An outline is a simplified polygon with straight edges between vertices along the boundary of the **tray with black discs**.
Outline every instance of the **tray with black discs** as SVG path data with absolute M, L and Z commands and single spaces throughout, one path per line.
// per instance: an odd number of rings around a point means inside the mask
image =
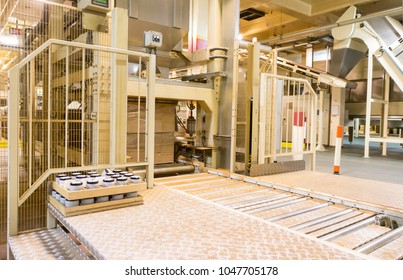
M 49 202 L 65 216 L 70 216 L 130 206 L 143 204 L 143 197 L 136 193 L 147 189 L 146 183 L 141 181 L 140 177 L 136 176 L 114 176 L 116 175 L 102 176 L 99 174 L 84 175 L 74 174 L 73 177 L 65 176 L 59 176 L 52 183 L 52 190 L 48 197 Z

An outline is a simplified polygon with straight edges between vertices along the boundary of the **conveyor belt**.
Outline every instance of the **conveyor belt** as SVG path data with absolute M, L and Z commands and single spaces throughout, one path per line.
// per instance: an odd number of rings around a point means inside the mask
M 379 213 L 334 203 L 329 195 L 329 200 L 308 196 L 286 191 L 285 188 L 271 188 L 266 186 L 258 185 L 253 178 L 241 177 L 215 174 L 215 178 L 211 174 L 203 176 L 199 174 L 173 177 L 155 180 L 156 185 L 162 185 L 209 201 L 229 208 L 306 234 L 352 250 L 360 250 L 367 244 L 376 244 L 381 247 L 369 250 L 371 256 L 383 259 L 400 259 L 403 254 L 403 231 L 399 230 L 395 235 L 392 229 L 384 226 L 376 225 L 374 217 Z M 393 238 L 388 238 L 388 234 L 392 234 Z M 375 242 L 379 239 L 383 242 Z M 363 249 L 361 253 L 367 253 Z

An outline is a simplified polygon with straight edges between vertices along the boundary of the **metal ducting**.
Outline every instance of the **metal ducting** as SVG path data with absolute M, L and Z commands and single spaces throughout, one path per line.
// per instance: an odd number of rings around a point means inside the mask
M 356 27 L 355 23 L 350 25 L 345 25 L 332 29 L 332 34 L 335 40 L 332 54 L 329 72 L 330 74 L 340 78 L 345 78 L 358 62 L 362 59 L 364 55 L 367 50 L 367 46 L 362 41 L 355 39 L 350 38 L 354 32 Z M 351 5 L 338 20 L 335 24 L 340 23 L 353 19 L 357 19 L 361 16 L 357 12 L 357 7 Z
M 381 18 L 375 18 L 368 21 L 372 29 L 377 33 L 380 38 L 390 50 L 392 55 L 396 57 L 395 62 L 401 66 L 402 68 L 403 64 L 403 27 L 400 22 L 390 17 L 386 16 Z
M 158 48 L 157 55 L 159 51 L 162 55 L 158 57 L 157 62 L 158 66 L 171 67 L 175 65 L 180 59 L 176 57 L 169 57 L 169 52 L 173 50 L 182 51 L 182 40 L 189 30 L 189 22 L 190 0 L 156 0 L 152 1 L 144 0 L 130 0 L 128 1 L 118 1 L 117 5 L 128 9 L 129 20 L 128 39 L 129 49 L 138 49 L 144 47 L 144 32 L 151 30 L 161 32 L 163 36 L 162 46 Z
M 332 75 L 341 78 L 345 78 L 349 73 L 357 64 L 364 56 L 367 50 L 366 46 L 363 42 L 356 40 L 352 39 L 348 39 L 343 41 L 337 42 L 334 46 L 332 54 L 329 72 Z

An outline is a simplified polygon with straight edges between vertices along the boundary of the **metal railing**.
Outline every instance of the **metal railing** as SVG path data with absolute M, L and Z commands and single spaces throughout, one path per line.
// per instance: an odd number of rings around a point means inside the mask
M 8 236 L 19 234 L 19 209 L 41 187 L 46 196 L 46 182 L 54 179 L 54 174 L 78 171 L 101 170 L 108 168 L 120 168 L 132 166 L 146 166 L 147 187 L 152 187 L 154 162 L 154 137 L 147 137 L 154 134 L 154 122 L 155 100 L 154 96 L 155 76 L 155 55 L 96 45 L 50 39 L 12 68 L 9 73 L 10 81 L 8 131 L 8 153 L 9 157 L 8 176 Z M 141 64 L 143 58 L 147 65 L 145 80 L 147 84 L 146 105 L 146 123 L 144 136 L 145 148 L 145 157 L 130 163 L 118 158 L 117 154 L 126 153 L 126 141 L 120 142 L 115 135 L 115 127 L 118 122 L 128 122 L 119 116 L 119 108 L 116 107 L 118 95 L 128 96 L 126 92 L 118 92 L 116 82 L 116 60 L 128 61 L 128 57 L 135 59 Z
M 58 39 L 107 46 L 111 44 L 111 34 L 107 32 L 95 31 L 88 29 L 82 24 L 83 12 L 68 1 L 62 4 L 44 0 L 11 0 L 2 2 L 0 9 L 0 37 L 2 37 L 2 44 L 0 44 L 0 117 L 1 127 L 0 150 L 0 244 L 5 244 L 7 237 L 7 194 L 8 150 L 7 122 L 8 118 L 8 71 L 49 39 Z M 19 209 L 20 230 L 27 230 L 46 224 L 45 201 L 45 191 L 43 187 Z M 37 56 L 35 71 L 38 72 L 43 63 L 48 63 L 46 54 Z M 33 129 L 38 134 L 43 130 L 37 120 L 33 125 Z M 111 16 L 105 15 L 105 25 L 111 25 Z M 41 143 L 36 142 L 32 150 L 39 150 Z M 42 88 L 37 83 L 37 89 Z M 21 150 L 23 142 L 19 143 Z M 23 186 L 21 191 L 26 191 Z M 35 97 L 33 101 L 39 101 Z M 22 121 L 26 127 L 26 122 Z
M 317 95 L 307 80 L 263 73 L 260 80 L 259 132 L 259 144 L 258 163 L 263 164 L 269 162 L 275 162 L 281 157 L 287 157 L 297 160 L 302 159 L 305 154 L 311 155 L 311 168 L 314 169 L 315 163 L 316 129 Z

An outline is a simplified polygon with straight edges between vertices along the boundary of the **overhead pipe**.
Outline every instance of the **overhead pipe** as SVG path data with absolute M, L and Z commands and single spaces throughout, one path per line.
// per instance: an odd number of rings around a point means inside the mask
M 267 44 L 270 43 L 289 38 L 305 35 L 325 30 L 329 30 L 334 28 L 352 24 L 356 23 L 379 17 L 389 16 L 393 16 L 401 14 L 403 10 L 403 7 L 400 7 L 396 8 L 371 14 L 357 18 L 336 23 L 328 25 L 315 28 L 311 28 L 303 31 L 292 33 L 285 35 L 281 36 L 278 38 L 272 38 L 264 40 L 259 43 L 263 44 Z

